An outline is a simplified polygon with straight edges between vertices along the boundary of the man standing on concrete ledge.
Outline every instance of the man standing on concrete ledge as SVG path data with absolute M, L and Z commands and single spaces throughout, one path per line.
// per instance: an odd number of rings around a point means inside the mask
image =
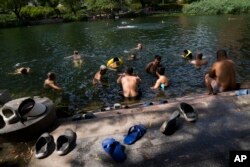
M 218 92 L 222 92 L 226 91 L 235 90 L 236 88 L 236 77 L 234 63 L 233 61 L 228 59 L 227 54 L 225 50 L 218 50 L 217 53 L 217 60 L 212 66 L 208 73 L 208 74 L 205 75 L 205 82 L 209 92 L 209 94 L 217 94 Z

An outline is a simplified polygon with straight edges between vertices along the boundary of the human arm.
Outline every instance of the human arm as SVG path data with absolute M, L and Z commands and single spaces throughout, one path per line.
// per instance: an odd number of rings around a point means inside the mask
M 152 65 L 152 62 L 150 63 L 145 67 L 145 71 L 148 73 L 150 73 L 150 69 Z
M 152 89 L 158 89 L 160 87 L 161 81 L 158 79 L 153 87 L 150 88 Z
M 124 74 L 119 74 L 119 76 L 117 80 L 117 83 L 120 84 L 121 84 L 121 79 L 124 78 L 122 77 L 126 75 Z

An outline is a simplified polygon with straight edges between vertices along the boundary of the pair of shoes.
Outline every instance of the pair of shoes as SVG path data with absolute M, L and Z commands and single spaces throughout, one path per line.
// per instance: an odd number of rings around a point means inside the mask
M 55 147 L 54 139 L 52 135 L 51 135 L 46 132 L 47 133 L 43 133 L 38 139 L 35 144 L 35 155 L 38 159 L 47 157 L 49 155 L 54 151 Z M 58 137 L 56 141 L 56 153 L 59 155 L 64 155 L 68 153 L 76 144 L 76 133 L 71 130 L 73 129 L 66 129 L 63 134 Z
M 177 126 L 177 118 L 180 117 L 180 113 L 184 116 L 185 120 L 189 122 L 193 122 L 196 121 L 198 116 L 196 111 L 194 110 L 192 106 L 186 103 L 182 102 L 179 106 L 179 110 L 174 111 L 171 115 L 168 120 L 167 120 L 161 125 L 160 130 L 162 133 L 167 135 L 172 134 L 176 130 Z
M 115 161 L 120 162 L 125 160 L 126 159 L 126 155 L 124 151 L 125 150 L 125 146 L 121 145 L 119 142 L 112 138 L 108 138 L 103 140 L 102 145 L 103 148 Z M 130 145 L 134 143 L 138 140 L 146 133 L 146 129 L 144 125 L 140 124 L 136 125 L 135 125 L 129 128 L 128 134 L 125 136 L 124 141 L 123 139 L 124 144 Z

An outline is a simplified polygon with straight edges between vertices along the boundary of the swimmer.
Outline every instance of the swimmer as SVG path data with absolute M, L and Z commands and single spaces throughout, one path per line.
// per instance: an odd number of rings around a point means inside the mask
M 155 57 L 153 61 L 148 64 L 145 68 L 145 71 L 148 73 L 154 74 L 155 75 L 156 74 L 156 70 L 158 67 L 162 67 L 161 63 L 160 65 L 161 60 L 161 56 L 157 55 L 155 55 Z
M 133 74 L 133 69 L 132 67 L 128 67 L 125 71 L 125 73 L 121 74 L 117 80 L 117 83 L 122 85 L 123 91 L 123 96 L 127 98 L 134 98 L 138 97 L 139 94 L 138 89 L 139 83 L 141 82 L 141 78 L 140 80 L 139 76 Z
M 44 87 L 47 88 L 52 88 L 54 90 L 61 91 L 62 89 L 57 85 L 55 81 L 56 77 L 54 73 L 53 72 L 49 72 L 47 75 L 47 78 L 44 82 Z
M 128 60 L 136 60 L 138 58 L 139 52 L 143 49 L 143 45 L 140 43 L 138 43 L 136 48 L 134 48 L 129 51 L 129 55 Z
M 189 50 L 184 50 L 183 53 L 182 57 L 186 59 L 192 59 L 192 52 Z
M 197 54 L 196 59 L 189 62 L 194 65 L 196 65 L 194 66 L 198 69 L 200 69 L 202 65 L 207 65 L 208 62 L 206 60 L 202 60 L 203 55 L 204 54 L 201 53 Z
M 212 66 L 208 73 L 208 74 L 205 75 L 205 82 L 208 90 L 208 94 L 217 94 L 218 92 L 222 92 L 226 91 L 235 90 L 236 88 L 236 75 L 234 62 L 228 58 L 227 54 L 225 50 L 218 50 L 217 53 L 217 60 Z
M 161 88 L 163 90 L 169 86 L 169 79 L 164 75 L 165 71 L 165 68 L 163 67 L 159 67 L 158 69 L 157 67 L 156 74 L 158 78 L 154 86 L 150 88 L 152 89 L 156 89 Z
M 107 62 L 107 67 L 111 69 L 116 69 L 122 65 L 123 64 L 122 59 L 118 58 L 119 57 L 115 57 L 111 59 Z
M 92 82 L 93 84 L 94 85 L 98 85 L 96 84 L 101 83 L 102 85 L 103 78 L 107 71 L 107 67 L 105 65 L 101 65 L 100 68 L 101 69 L 97 72 L 96 73 L 94 77 Z
M 31 69 L 28 67 L 22 67 L 17 69 L 16 69 L 14 73 L 10 73 L 8 74 L 17 75 L 21 75 L 19 74 L 24 75 L 25 75 L 31 72 Z
M 73 55 L 66 57 L 64 57 L 65 59 L 70 58 L 72 58 L 73 62 L 75 67 L 81 67 L 83 63 L 83 61 L 81 57 L 81 56 L 78 51 L 75 50 L 73 53 Z

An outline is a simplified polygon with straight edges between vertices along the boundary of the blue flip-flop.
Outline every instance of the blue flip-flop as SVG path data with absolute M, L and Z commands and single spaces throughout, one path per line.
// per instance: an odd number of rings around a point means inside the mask
M 135 125 L 129 128 L 128 135 L 126 136 L 125 137 L 123 142 L 126 144 L 130 145 L 134 143 L 138 140 L 146 133 L 146 129 L 144 125 L 138 124 L 140 125 Z
M 238 90 L 234 93 L 238 96 L 250 94 L 250 89 L 240 89 L 242 90 Z
M 119 142 L 112 138 L 107 138 L 103 140 L 102 145 L 103 148 L 115 161 L 120 162 L 125 160 L 126 158 L 126 154 L 124 153 L 125 147 L 126 146 L 121 145 Z

